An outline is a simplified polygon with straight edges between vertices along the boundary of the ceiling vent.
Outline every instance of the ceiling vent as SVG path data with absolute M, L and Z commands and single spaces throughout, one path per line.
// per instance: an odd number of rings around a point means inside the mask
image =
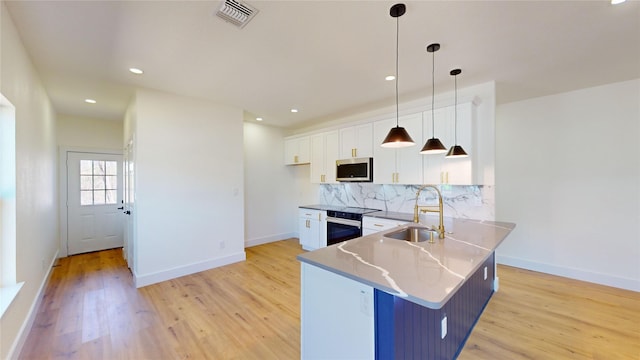
M 241 28 L 242 28 L 258 13 L 257 9 L 248 4 L 233 0 L 224 0 L 216 14 L 219 17 Z

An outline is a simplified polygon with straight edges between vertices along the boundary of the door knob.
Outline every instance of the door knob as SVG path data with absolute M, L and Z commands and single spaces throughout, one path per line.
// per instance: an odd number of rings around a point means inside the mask
M 132 213 L 128 210 L 124 212 L 126 215 L 130 215 Z

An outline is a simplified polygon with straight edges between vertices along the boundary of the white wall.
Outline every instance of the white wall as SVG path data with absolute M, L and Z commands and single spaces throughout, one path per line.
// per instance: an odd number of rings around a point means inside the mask
M 38 300 L 38 294 L 45 281 L 58 250 L 58 229 L 56 163 L 56 129 L 55 114 L 45 91 L 27 53 L 22 44 L 3 1 L 0 5 L 0 92 L 16 107 L 16 255 L 16 277 L 18 282 L 24 281 L 25 285 L 0 320 L 0 358 L 4 359 L 11 355 L 15 349 L 19 350 L 26 337 L 25 330 L 35 318 L 34 306 Z
M 201 100 L 148 90 L 138 90 L 135 99 L 135 144 L 136 228 L 134 273 L 138 287 L 238 261 L 244 260 L 243 167 L 243 115 L 242 110 Z
M 123 121 L 110 121 L 98 119 L 83 118 L 61 115 L 57 117 L 57 142 L 59 146 L 107 149 L 116 149 L 121 150 L 123 147 Z
M 640 79 L 502 105 L 497 108 L 496 216 L 498 220 L 515 222 L 517 227 L 501 246 L 498 253 L 500 262 L 529 269 L 640 291 Z
M 252 246 L 297 236 L 297 201 L 294 189 L 295 181 L 283 160 L 284 148 L 283 129 L 255 123 L 244 122 L 244 146 L 245 196 L 244 207 L 245 229 L 245 246 Z

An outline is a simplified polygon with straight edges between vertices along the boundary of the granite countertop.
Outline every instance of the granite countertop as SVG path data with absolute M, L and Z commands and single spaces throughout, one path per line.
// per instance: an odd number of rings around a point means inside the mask
M 354 239 L 306 253 L 298 255 L 298 261 L 311 264 L 429 308 L 440 309 L 464 283 L 490 256 L 516 225 L 511 223 L 458 219 L 452 219 L 445 238 L 432 244 L 425 242 L 416 243 L 383 237 L 384 235 L 415 224 L 404 225 L 399 227 Z

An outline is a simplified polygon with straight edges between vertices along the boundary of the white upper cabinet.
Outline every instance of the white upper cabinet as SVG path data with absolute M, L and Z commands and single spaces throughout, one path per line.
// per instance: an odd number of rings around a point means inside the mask
M 390 129 L 396 126 L 396 119 L 379 120 L 374 123 L 373 135 L 374 141 L 373 155 L 374 161 L 374 182 L 380 184 L 421 184 L 423 176 L 423 157 L 419 152 L 421 147 L 422 135 L 422 114 L 418 113 L 399 117 L 398 121 L 398 125 L 405 128 L 416 144 L 416 146 L 396 149 L 390 148 L 384 148 L 380 146 Z
M 312 183 L 336 183 L 336 160 L 338 160 L 339 154 L 339 134 L 337 130 L 318 134 L 311 136 L 311 158 L 310 173 Z
M 289 165 L 306 164 L 310 162 L 310 139 L 307 135 L 302 137 L 294 137 L 285 139 L 285 165 Z
M 395 115 L 390 115 L 387 119 L 325 131 L 321 133 L 293 136 L 285 138 L 285 163 L 289 165 L 310 163 L 310 179 L 312 183 L 325 184 L 336 183 L 336 160 L 355 158 L 373 157 L 373 182 L 379 184 L 401 184 L 405 185 L 428 184 L 472 185 L 481 184 L 492 184 L 495 158 L 494 144 L 495 140 L 493 114 L 491 109 L 473 100 L 458 104 L 456 109 L 453 105 L 434 109 L 434 122 L 432 127 L 432 114 L 431 110 L 402 116 L 398 120 L 398 125 L 405 128 L 417 145 L 410 147 L 393 149 L 380 146 L 390 129 L 396 126 Z M 447 149 L 457 144 L 463 147 L 470 156 L 463 158 L 445 158 L 446 153 L 434 155 L 421 155 L 420 151 L 425 142 L 432 137 L 433 131 Z M 485 122 L 477 122 L 480 118 Z
M 462 146 L 470 156 L 465 158 L 445 158 L 446 153 L 431 155 L 423 155 L 424 183 L 437 184 L 469 185 L 474 184 L 473 163 L 474 148 L 473 143 L 474 111 L 472 102 L 457 105 L 457 130 L 455 119 L 455 106 L 435 109 L 433 125 L 431 111 L 423 112 L 424 120 L 423 124 L 424 134 L 423 142 L 432 137 L 433 131 L 435 131 L 435 137 L 439 139 L 447 149 L 456 144 L 456 131 L 457 133 L 457 144 Z
M 340 159 L 371 157 L 373 156 L 373 123 L 366 123 L 368 124 L 363 124 L 340 129 L 339 131 L 340 137 Z

